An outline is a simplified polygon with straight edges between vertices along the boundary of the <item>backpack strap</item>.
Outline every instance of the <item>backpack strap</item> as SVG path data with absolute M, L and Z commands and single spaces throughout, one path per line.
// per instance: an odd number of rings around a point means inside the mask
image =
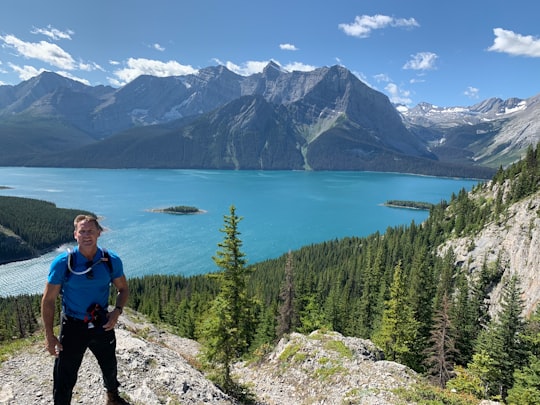
M 75 255 L 76 257 L 75 251 L 71 248 L 67 248 L 67 261 L 66 280 L 70 275 L 72 273 L 78 275 L 83 275 L 87 273 L 91 270 L 93 266 L 101 262 L 106 262 L 107 266 L 112 281 L 112 277 L 113 269 L 112 260 L 110 254 L 106 248 L 100 248 L 101 252 L 102 252 L 102 256 L 99 260 L 92 264 L 92 266 L 85 270 L 81 272 L 77 272 L 74 270 L 75 264 Z
M 112 278 L 113 269 L 112 260 L 110 255 L 107 249 L 105 248 L 101 248 L 102 252 L 102 257 L 101 261 L 102 261 L 106 263 Z

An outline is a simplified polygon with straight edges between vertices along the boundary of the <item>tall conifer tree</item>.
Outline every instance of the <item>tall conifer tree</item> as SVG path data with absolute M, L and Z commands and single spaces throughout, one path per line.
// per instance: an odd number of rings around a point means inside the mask
M 525 323 L 522 316 L 523 305 L 517 277 L 513 275 L 504 289 L 500 310 L 497 317 L 490 322 L 487 329 L 480 334 L 476 348 L 476 352 L 488 353 L 492 361 L 491 378 L 489 382 L 488 395 L 499 396 L 504 400 L 508 391 L 514 383 L 514 371 L 525 364 L 527 357 L 526 345 L 523 344 L 525 328 Z
M 277 339 L 281 338 L 285 334 L 292 332 L 294 317 L 295 319 L 294 306 L 294 298 L 295 294 L 293 276 L 292 254 L 289 250 L 286 261 L 285 270 L 285 279 L 281 289 L 279 297 L 281 301 L 279 308 L 278 322 L 277 327 Z
M 444 389 L 447 382 L 453 375 L 455 347 L 453 332 L 453 328 L 450 321 L 449 310 L 450 306 L 447 294 L 443 294 L 441 305 L 435 316 L 435 320 L 431 334 L 430 345 L 425 352 L 429 355 L 426 360 L 428 371 L 437 385 Z
M 247 297 L 246 280 L 247 275 L 245 254 L 241 250 L 242 242 L 239 237 L 238 223 L 242 219 L 236 215 L 235 206 L 230 206 L 230 215 L 224 215 L 224 227 L 219 230 L 225 234 L 223 242 L 218 243 L 219 249 L 213 259 L 221 271 L 215 274 L 220 284 L 220 291 L 213 304 L 203 329 L 204 351 L 205 359 L 219 368 L 218 378 L 223 385 L 226 391 L 230 391 L 234 386 L 230 373 L 232 363 L 247 351 L 254 334 L 253 328 L 252 305 L 251 300 Z
M 413 311 L 407 299 L 406 286 L 400 262 L 395 267 L 393 281 L 390 290 L 390 298 L 386 303 L 386 308 L 383 313 L 382 321 L 380 329 L 375 334 L 373 338 L 374 343 L 381 347 L 387 357 L 391 360 L 400 362 L 407 365 L 411 364 L 411 349 L 416 338 L 418 328 L 418 324 L 414 317 Z
M 411 355 L 416 358 L 412 367 L 417 371 L 424 371 L 425 351 L 430 338 L 433 314 L 433 303 L 436 290 L 434 283 L 433 270 L 434 266 L 426 246 L 418 245 L 414 248 L 414 253 L 409 280 L 409 302 L 413 311 L 413 315 L 417 322 L 418 330 Z

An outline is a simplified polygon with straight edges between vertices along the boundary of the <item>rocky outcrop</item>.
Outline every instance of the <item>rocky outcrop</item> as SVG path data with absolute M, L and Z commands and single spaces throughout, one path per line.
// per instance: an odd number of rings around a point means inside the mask
M 540 250 L 540 191 L 536 194 L 510 206 L 501 219 L 490 223 L 474 236 L 470 237 L 451 239 L 439 248 L 442 255 L 450 248 L 456 253 L 456 262 L 466 268 L 473 275 L 482 268 L 485 262 L 488 266 L 498 266 L 502 273 L 501 281 L 493 290 L 490 297 L 492 314 L 497 312 L 504 283 L 513 275 L 517 275 L 519 279 L 524 307 L 524 315 L 529 315 L 536 307 L 540 299 Z M 494 196 L 483 196 L 491 199 Z
M 257 363 L 239 363 L 233 370 L 236 379 L 247 386 L 257 397 L 257 405 L 333 404 L 352 403 L 368 405 L 387 405 L 397 403 L 393 388 L 407 387 L 416 381 L 417 375 L 406 367 L 393 362 L 382 360 L 382 352 L 368 340 L 346 337 L 334 332 L 315 332 L 307 336 L 295 333 L 280 342 L 274 350 Z M 144 321 L 139 315 L 127 311 L 121 316 L 117 331 L 117 353 L 122 395 L 133 405 L 184 404 L 235 404 L 233 400 L 212 383 L 196 368 L 199 345 L 194 341 L 178 337 Z M 39 341 L 0 364 L 2 383 L 0 390 L 0 405 L 50 404 L 52 395 L 52 369 L 54 359 L 44 350 L 43 341 Z M 102 387 L 100 370 L 94 357 L 87 352 L 83 362 L 74 392 L 73 404 L 92 405 L 103 403 L 104 391 Z
M 117 339 L 117 354 L 122 395 L 133 405 L 184 404 L 231 404 L 235 402 L 204 377 L 204 375 L 190 364 L 198 353 L 198 345 L 194 342 L 160 330 L 150 324 L 137 319 L 132 316 L 123 316 L 116 331 Z M 52 404 L 52 371 L 54 358 L 46 352 L 41 338 L 37 343 L 0 364 L 0 374 L 2 378 L 2 385 L 0 389 L 0 404 L 18 405 L 45 404 Z M 87 351 L 80 370 L 77 384 L 75 388 L 72 403 L 87 405 L 94 405 L 104 403 L 104 391 L 99 367 L 94 357 Z
M 234 371 L 239 381 L 251 387 L 262 403 L 270 405 L 297 404 L 342 404 L 387 405 L 400 403 L 392 390 L 401 387 L 408 387 L 417 381 L 418 375 L 407 367 L 394 362 L 383 360 L 383 354 L 371 341 L 357 338 L 345 337 L 336 332 L 326 332 L 316 331 L 307 336 L 295 332 L 287 338 L 282 339 L 273 351 L 262 362 L 238 364 Z

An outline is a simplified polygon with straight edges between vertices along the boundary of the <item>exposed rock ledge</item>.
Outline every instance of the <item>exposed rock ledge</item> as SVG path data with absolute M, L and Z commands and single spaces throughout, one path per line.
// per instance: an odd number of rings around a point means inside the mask
M 159 330 L 150 324 L 138 321 L 131 315 L 122 315 L 116 331 L 119 378 L 122 385 L 121 392 L 125 393 L 131 405 L 184 404 L 230 404 L 235 403 L 188 363 L 198 351 L 198 343 Z M 0 404 L 18 405 L 29 404 L 52 404 L 52 370 L 54 358 L 46 352 L 42 340 L 27 350 L 14 356 L 0 365 L 0 374 L 2 378 L 2 386 L 0 390 Z M 72 404 L 95 405 L 104 403 L 104 391 L 99 367 L 93 355 L 87 352 L 80 370 L 77 384 L 74 391 Z
M 234 375 L 256 394 L 260 405 L 327 404 L 354 403 L 368 405 L 387 405 L 396 403 L 392 388 L 408 386 L 416 380 L 415 373 L 403 366 L 392 362 L 380 360 L 380 352 L 370 341 L 354 338 L 348 338 L 334 332 L 324 333 L 315 333 L 308 336 L 293 333 L 288 340 L 282 340 L 265 361 L 257 364 L 238 364 L 234 369 Z M 123 314 L 117 329 L 119 372 L 119 379 L 122 383 L 121 389 L 132 405 L 183 404 L 231 404 L 236 403 L 191 366 L 200 348 L 196 342 L 173 335 L 141 320 L 140 316 Z M 2 383 L 0 390 L 0 404 L 20 405 L 25 404 L 51 404 L 53 357 L 45 353 L 42 341 L 0 364 Z M 99 368 L 92 354 L 86 354 L 74 393 L 73 403 L 86 405 L 103 403 L 103 390 Z
M 520 287 L 523 292 L 524 309 L 525 315 L 530 314 L 537 306 L 540 301 L 540 275 L 538 271 L 540 267 L 540 191 L 532 196 L 512 205 L 508 210 L 505 221 L 494 222 L 485 227 L 473 238 L 458 238 L 450 240 L 439 248 L 442 255 L 451 247 L 456 255 L 456 261 L 468 269 L 471 274 L 478 271 L 482 268 L 484 260 L 489 265 L 493 265 L 499 260 L 504 271 L 503 282 L 508 276 L 517 275 L 520 281 Z M 503 285 L 499 283 L 491 294 L 491 312 L 497 312 Z
M 338 404 L 389 405 L 398 403 L 407 404 L 403 400 L 399 400 L 391 391 L 396 388 L 409 386 L 417 381 L 418 375 L 410 369 L 398 363 L 382 360 L 383 354 L 371 341 L 357 338 L 345 337 L 336 332 L 322 332 L 316 331 L 307 336 L 296 333 L 291 334 L 290 339 L 282 339 L 265 361 L 252 365 L 238 364 L 234 371 L 240 382 L 250 386 L 263 404 L 273 405 L 296 404 Z

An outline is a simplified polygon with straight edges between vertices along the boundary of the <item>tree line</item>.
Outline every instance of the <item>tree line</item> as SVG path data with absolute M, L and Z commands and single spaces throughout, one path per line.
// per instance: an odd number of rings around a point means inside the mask
M 449 237 L 472 236 L 491 221 L 504 219 L 509 205 L 537 192 L 540 181 L 539 149 L 529 148 L 524 159 L 506 169 L 499 169 L 491 182 L 477 185 L 470 194 L 463 190 L 431 208 L 429 217 L 424 223 L 390 227 L 383 233 L 375 233 L 366 237 L 349 237 L 306 246 L 277 258 L 248 266 L 244 263 L 237 217 L 234 209 L 225 219 L 225 238 L 215 258 L 218 269 L 216 273 L 189 277 L 158 275 L 129 279 L 131 294 L 129 306 L 148 315 L 153 321 L 171 324 L 179 335 L 204 342 L 208 360 L 220 362 L 226 378 L 228 363 L 246 354 L 268 350 L 285 334 L 295 331 L 305 333 L 318 329 L 335 330 L 345 335 L 371 339 L 384 351 L 387 358 L 402 363 L 431 378 L 436 384 L 483 398 L 499 399 L 511 403 L 537 403 L 529 398 L 540 398 L 539 383 L 540 317 L 536 312 L 528 319 L 524 319 L 518 278 L 501 279 L 505 270 L 499 261 L 485 262 L 480 271 L 470 274 L 466 265 L 456 265 L 453 251 L 449 251 L 443 256 L 437 255 L 436 248 Z M 498 315 L 490 317 L 488 298 L 493 289 L 502 279 L 504 292 Z
M 55 204 L 45 201 L 20 197 L 0 196 L 0 264 L 20 260 L 28 259 L 73 240 L 73 220 L 77 214 L 90 214 L 89 212 L 72 209 L 57 208 Z

